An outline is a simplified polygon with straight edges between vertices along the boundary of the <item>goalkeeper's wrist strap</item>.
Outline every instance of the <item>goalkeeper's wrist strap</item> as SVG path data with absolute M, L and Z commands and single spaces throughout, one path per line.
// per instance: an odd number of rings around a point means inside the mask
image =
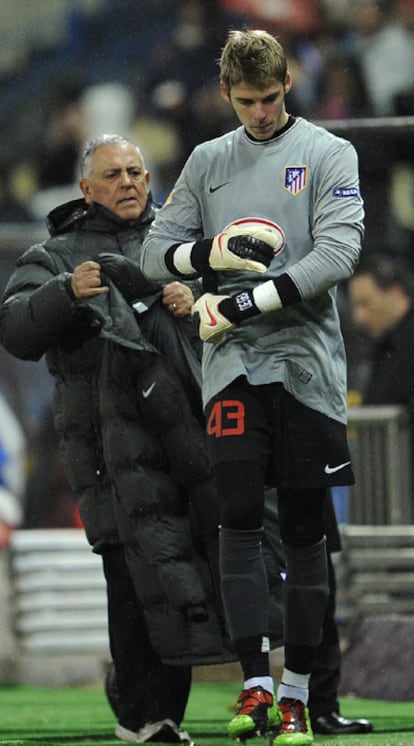
M 210 268 L 209 261 L 209 256 L 211 251 L 213 239 L 206 238 L 198 241 L 173 245 L 167 252 L 165 259 L 168 270 L 172 273 L 180 277 L 197 276 Z
M 301 299 L 299 292 L 293 281 L 286 273 L 275 280 L 270 280 L 257 286 L 252 289 L 242 291 L 220 302 L 218 307 L 220 312 L 234 324 L 238 325 L 244 320 L 271 311 L 276 310 L 284 306 L 300 301 Z

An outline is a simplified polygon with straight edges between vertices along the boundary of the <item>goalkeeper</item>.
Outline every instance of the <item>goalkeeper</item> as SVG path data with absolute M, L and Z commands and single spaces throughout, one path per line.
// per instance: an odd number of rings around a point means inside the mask
M 242 125 L 229 133 L 195 147 L 164 207 L 159 211 L 145 241 L 141 267 L 147 276 L 158 281 L 202 276 L 206 292 L 193 306 L 203 341 L 203 398 L 206 414 L 209 454 L 221 504 L 220 553 L 221 587 L 228 627 L 241 664 L 244 680 L 238 710 L 228 727 L 230 737 L 242 740 L 271 729 L 274 746 L 306 746 L 314 741 L 307 711 L 309 677 L 320 638 L 328 593 L 326 549 L 322 512 L 328 487 L 350 484 L 354 481 L 346 437 L 346 361 L 336 305 L 336 286 L 351 276 L 358 261 L 363 233 L 363 203 L 360 195 L 357 156 L 352 144 L 301 118 L 288 115 L 286 100 L 292 83 L 283 46 L 266 31 L 231 30 L 220 60 L 221 93 L 237 114 Z M 262 557 L 263 485 L 268 482 L 278 487 L 281 534 L 287 561 L 285 617 L 285 664 L 277 690 L 269 673 L 268 636 L 268 590 Z M 275 727 L 276 702 L 282 717 L 280 728 Z

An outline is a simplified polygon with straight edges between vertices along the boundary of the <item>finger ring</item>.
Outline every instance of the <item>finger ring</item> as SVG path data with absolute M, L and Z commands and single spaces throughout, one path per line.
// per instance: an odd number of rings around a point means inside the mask
M 172 307 L 175 311 L 177 307 L 177 305 L 178 304 L 174 303 L 173 302 Z

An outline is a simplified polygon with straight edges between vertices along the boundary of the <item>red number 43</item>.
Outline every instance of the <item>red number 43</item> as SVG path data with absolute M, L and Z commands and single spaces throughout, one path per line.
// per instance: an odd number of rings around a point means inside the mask
M 215 403 L 210 414 L 207 425 L 207 433 L 216 437 L 242 435 L 245 431 L 245 410 L 243 402 L 236 400 L 223 400 L 225 401 Z

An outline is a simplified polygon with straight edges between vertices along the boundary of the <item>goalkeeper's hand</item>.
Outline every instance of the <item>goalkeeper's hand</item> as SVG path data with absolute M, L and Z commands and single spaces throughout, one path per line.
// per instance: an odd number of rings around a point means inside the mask
M 181 277 L 186 277 L 195 273 L 202 275 L 209 271 L 235 270 L 244 271 L 265 272 L 269 266 L 274 256 L 282 250 L 285 244 L 285 236 L 283 231 L 278 225 L 276 230 L 261 226 L 254 226 L 250 224 L 250 227 L 237 225 L 232 225 L 214 238 L 203 238 L 193 243 L 185 243 L 172 246 L 167 252 L 165 259 L 166 265 L 170 272 Z
M 223 334 L 244 321 L 260 314 L 282 308 L 282 301 L 276 285 L 276 281 L 269 280 L 251 289 L 244 289 L 233 295 L 214 295 L 210 293 L 206 293 L 199 298 L 192 308 L 192 314 L 199 317 L 199 336 L 205 342 L 217 342 Z
M 202 341 L 213 343 L 219 340 L 224 333 L 233 328 L 236 325 L 219 310 L 219 305 L 222 301 L 231 300 L 231 296 L 225 295 L 216 295 L 209 293 L 205 293 L 196 301 L 192 308 L 192 315 L 198 317 L 199 325 L 198 333 Z
M 245 270 L 263 273 L 267 270 L 274 256 L 280 249 L 284 242 L 283 233 L 277 234 L 269 229 L 261 227 L 257 228 L 243 228 L 239 226 L 232 226 L 213 238 L 208 261 L 211 268 L 216 271 L 227 270 Z

